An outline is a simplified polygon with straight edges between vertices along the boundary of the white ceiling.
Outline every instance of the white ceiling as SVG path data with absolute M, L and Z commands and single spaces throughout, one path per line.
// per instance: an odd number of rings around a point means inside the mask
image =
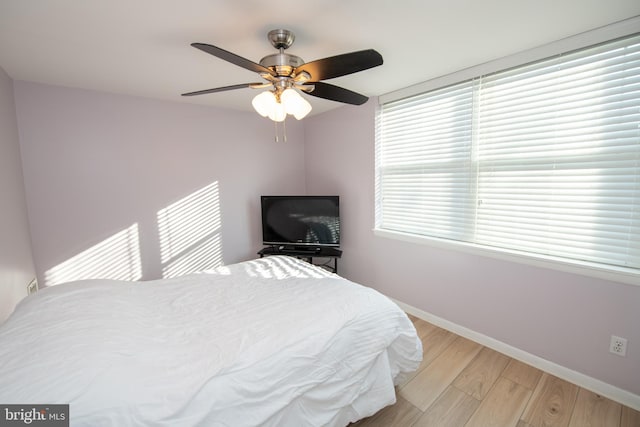
M 367 48 L 377 49 L 384 57 L 384 66 L 328 81 L 369 96 L 379 95 L 442 75 L 634 16 L 640 15 L 640 0 L 302 0 L 294 1 L 272 0 L 0 0 L 0 65 L 13 79 L 230 108 L 251 111 L 250 100 L 258 92 L 248 89 L 184 98 L 180 93 L 261 80 L 253 73 L 188 46 L 193 42 L 212 44 L 256 62 L 264 56 L 275 52 L 265 36 L 270 29 L 281 28 L 293 30 L 297 40 L 288 51 L 308 61 Z M 316 113 L 342 105 L 309 96 Z

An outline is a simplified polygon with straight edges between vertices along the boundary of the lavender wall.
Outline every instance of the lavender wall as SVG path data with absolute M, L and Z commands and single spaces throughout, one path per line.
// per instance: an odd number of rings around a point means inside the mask
M 28 222 L 19 145 L 12 81 L 2 68 L 0 68 L 0 199 L 1 203 L 0 216 L 0 324 L 12 312 L 15 304 L 27 294 L 26 287 L 29 282 L 35 275 L 31 251 L 31 246 Z
M 172 276 L 254 257 L 261 244 L 259 209 L 259 195 L 266 193 L 305 193 L 302 124 L 287 123 L 288 142 L 275 143 L 273 123 L 255 114 L 23 82 L 15 82 L 15 95 L 35 264 L 40 282 L 48 284 L 85 277 L 108 277 L 120 279 L 149 279 Z
M 268 193 L 340 194 L 344 253 L 340 273 L 419 309 L 640 396 L 640 329 L 640 287 L 627 285 L 374 236 L 374 101 L 360 107 L 346 106 L 331 112 L 288 124 L 288 143 L 273 143 L 273 124 L 253 114 L 15 81 L 15 99 L 35 262 L 40 280 L 54 282 L 66 276 L 100 274 L 149 279 L 194 270 L 203 265 L 233 262 L 253 257 L 260 244 L 258 195 Z M 630 339 L 626 359 L 607 353 L 610 333 Z M 95 259 L 114 258 L 107 271 L 96 270 Z
M 402 302 L 542 358 L 640 396 L 640 286 L 627 285 L 450 250 L 374 236 L 374 139 L 375 101 L 371 101 L 360 108 L 345 107 L 305 120 L 305 149 L 307 191 L 312 194 L 326 193 L 341 195 L 344 255 L 341 264 L 341 273 L 351 279 L 370 286 Z M 626 337 L 629 343 L 626 359 L 610 354 L 608 348 L 611 334 Z

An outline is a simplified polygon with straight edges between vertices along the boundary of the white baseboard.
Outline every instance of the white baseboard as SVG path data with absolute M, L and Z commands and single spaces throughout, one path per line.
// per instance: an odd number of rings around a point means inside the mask
M 555 376 L 636 410 L 640 411 L 640 396 L 614 386 L 552 362 L 477 332 L 444 319 L 404 303 L 397 300 L 391 299 L 406 312 L 421 319 L 492 349 Z

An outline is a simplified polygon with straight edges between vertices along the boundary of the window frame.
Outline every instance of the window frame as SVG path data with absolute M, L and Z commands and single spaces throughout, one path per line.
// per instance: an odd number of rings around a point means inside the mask
M 374 234 L 379 237 L 388 238 L 422 244 L 438 248 L 450 249 L 467 253 L 572 273 L 618 282 L 640 286 L 640 269 L 619 267 L 526 252 L 482 245 L 474 243 L 393 231 L 379 228 L 381 207 L 379 177 L 380 173 L 378 145 L 376 141 L 375 192 L 375 202 L 376 218 Z M 533 49 L 473 67 L 419 84 L 380 96 L 378 102 L 377 117 L 383 104 L 471 80 L 480 76 L 502 71 L 572 51 L 634 34 L 640 32 L 640 16 L 574 36 Z

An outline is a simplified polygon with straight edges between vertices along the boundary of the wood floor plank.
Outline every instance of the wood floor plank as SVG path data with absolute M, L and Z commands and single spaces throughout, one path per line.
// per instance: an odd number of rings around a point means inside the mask
M 620 427 L 640 427 L 640 412 L 625 406 L 626 407 L 622 407 L 622 411 Z
M 413 322 L 414 326 L 419 337 L 423 339 L 430 334 L 434 332 L 438 329 L 441 329 L 436 326 L 421 319 L 417 318 Z
M 580 388 L 569 425 L 569 427 L 619 427 L 621 416 L 621 405 L 590 391 Z
M 534 391 L 522 417 L 522 420 L 532 427 L 544 426 L 545 427 L 567 427 L 569 423 L 578 392 L 578 387 L 554 376 L 544 373 Z
M 481 345 L 461 337 L 457 337 L 441 354 L 407 383 L 400 388 L 400 395 L 422 411 L 427 409 L 451 383 L 466 366 L 479 352 L 482 348 Z M 429 345 L 427 340 L 426 345 Z
M 459 427 L 464 425 L 480 405 L 480 401 L 470 396 L 454 387 L 448 387 L 445 391 L 424 413 L 415 423 L 412 427 Z
M 426 366 L 433 362 L 440 354 L 456 340 L 457 336 L 454 334 L 441 328 L 436 328 L 434 331 L 427 335 L 424 339 L 425 346 L 423 346 L 423 364 Z
M 350 427 L 387 427 L 391 426 L 404 427 L 411 427 L 417 419 L 422 415 L 422 412 L 406 400 L 403 398 L 398 396 L 395 404 L 386 407 L 372 416 L 350 425 Z
M 409 375 L 402 386 L 406 384 L 431 363 L 448 347 L 455 341 L 457 335 L 438 327 L 434 326 L 432 331 L 422 338 L 423 346 L 423 358 L 421 363 L 418 368 L 413 374 Z
M 472 416 L 465 427 L 516 427 L 531 395 L 532 391 L 512 381 L 505 378 L 499 378 L 484 400 L 481 403 L 478 409 Z
M 483 400 L 496 381 L 500 376 L 510 360 L 507 356 L 493 350 L 485 347 L 478 354 L 462 372 L 458 376 L 452 384 L 460 390 L 479 400 Z
M 529 389 L 534 390 L 539 380 L 543 373 L 538 369 L 514 359 L 511 359 L 502 375 L 506 378 L 519 384 Z
M 423 342 L 424 360 L 421 371 L 416 374 L 413 379 L 396 388 L 397 403 L 382 410 L 373 416 L 350 425 L 350 427 L 390 427 L 403 426 L 422 427 L 426 426 L 449 427 L 488 427 L 493 425 L 503 427 L 582 427 L 601 426 L 640 427 L 640 412 L 605 399 L 514 359 L 510 359 L 488 393 L 484 392 L 502 363 L 502 357 L 495 356 L 490 350 L 413 316 L 412 320 Z M 485 396 L 481 401 L 470 395 Z

